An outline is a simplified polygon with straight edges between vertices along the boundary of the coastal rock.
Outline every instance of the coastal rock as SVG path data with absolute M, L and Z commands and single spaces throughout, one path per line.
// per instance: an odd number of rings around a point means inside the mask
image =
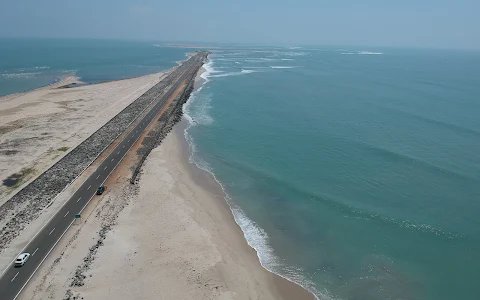
M 84 171 L 116 138 L 122 134 L 125 130 L 152 102 L 156 100 L 158 95 L 163 93 L 181 73 L 183 67 L 177 67 L 169 75 L 146 92 L 78 146 L 50 168 L 16 194 L 0 207 L 0 221 L 4 226 L 0 233 L 0 251 L 6 248 L 10 243 L 26 226 L 30 222 L 38 218 L 42 210 L 48 206 L 50 202 Z

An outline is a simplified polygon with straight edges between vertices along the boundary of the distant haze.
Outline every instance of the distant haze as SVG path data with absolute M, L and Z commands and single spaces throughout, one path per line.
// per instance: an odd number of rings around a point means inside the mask
M 76 1 L 54 0 L 2 0 L 0 4 L 0 37 L 57 37 L 135 39 L 166 41 L 263 43 L 292 45 L 301 44 L 350 45 L 424 47 L 480 49 L 480 0 L 411 0 L 397 1 L 375 0 L 283 0 L 243 0 L 239 1 L 217 0 L 192 1 L 186 0 L 170 1 L 158 0 L 90 0 Z

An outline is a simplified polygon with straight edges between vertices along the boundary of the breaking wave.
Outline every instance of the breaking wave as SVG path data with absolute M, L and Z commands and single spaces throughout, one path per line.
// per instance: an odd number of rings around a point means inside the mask
M 215 78 L 216 77 L 222 77 L 237 76 L 251 73 L 260 72 L 260 71 L 255 70 L 243 69 L 239 72 L 231 72 L 215 75 L 210 75 L 209 77 Z
M 304 56 L 308 54 L 305 52 L 286 52 L 282 54 L 285 54 L 283 55 L 292 56 Z
M 384 53 L 379 52 L 375 52 L 363 51 L 359 51 L 358 54 L 361 55 L 381 55 Z
M 36 76 L 42 73 L 38 72 L 26 72 L 24 73 L 10 73 L 2 74 L 2 78 L 3 77 L 7 79 L 28 79 Z
M 289 69 L 294 68 L 298 68 L 301 66 L 269 66 L 270 68 L 275 69 Z
M 224 193 L 224 198 L 231 210 L 236 223 L 240 226 L 247 242 L 256 252 L 261 265 L 267 270 L 285 279 L 295 283 L 312 292 L 316 299 L 320 299 L 316 295 L 322 295 L 315 287 L 314 284 L 302 276 L 302 271 L 294 267 L 286 265 L 275 253 L 269 242 L 269 238 L 266 232 L 252 220 L 248 218 L 240 207 L 233 202 L 222 184 L 217 178 L 211 165 L 199 156 L 197 146 L 193 138 L 189 133 L 190 128 L 200 125 L 209 125 L 213 123 L 213 119 L 209 113 L 211 108 L 212 95 L 208 92 L 200 93 L 205 85 L 212 79 L 209 78 L 240 75 L 255 72 L 254 70 L 246 70 L 218 75 L 211 75 L 219 72 L 214 69 L 212 59 L 208 63 L 203 66 L 206 71 L 201 74 L 201 78 L 206 79 L 203 83 L 190 97 L 183 107 L 184 116 L 189 124 L 184 131 L 184 136 L 189 148 L 189 162 L 196 165 L 200 169 L 209 173 L 219 185 Z M 328 297 L 321 297 L 326 299 Z
M 381 55 L 384 53 L 378 52 L 361 51 L 356 51 L 358 52 L 343 52 L 340 54 L 345 55 Z

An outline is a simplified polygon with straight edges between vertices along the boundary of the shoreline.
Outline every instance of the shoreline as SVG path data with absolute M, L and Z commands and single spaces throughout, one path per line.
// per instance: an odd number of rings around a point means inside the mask
M 191 175 L 192 180 L 200 186 L 200 187 L 210 191 L 213 195 L 221 195 L 222 201 L 218 204 L 229 210 L 225 213 L 230 215 L 235 224 L 240 231 L 241 237 L 245 242 L 254 252 L 255 258 L 260 266 L 274 277 L 282 287 L 281 281 L 284 280 L 307 292 L 314 300 L 319 298 L 311 291 L 304 286 L 288 278 L 274 272 L 267 267 L 263 265 L 260 255 L 253 245 L 251 245 L 236 216 L 233 208 L 229 200 L 229 196 L 215 176 L 215 175 L 210 172 L 199 167 L 192 159 L 194 153 L 192 153 L 192 147 L 187 139 L 188 129 L 192 126 L 184 116 L 180 122 L 174 127 L 171 134 L 175 135 L 178 142 L 181 154 L 181 158 L 182 162 Z M 195 81 L 195 87 L 190 98 L 194 96 L 194 93 L 199 92 L 208 81 L 207 78 L 200 76 L 207 71 L 203 65 L 197 74 Z M 301 299 L 296 297 L 292 299 Z M 187 105 L 188 101 L 184 104 Z
M 22 91 L 22 92 L 8 94 L 4 95 L 0 95 L 0 103 L 3 101 L 8 101 L 25 95 L 33 92 L 54 89 L 61 88 L 64 86 L 66 86 L 74 84 L 82 85 L 86 84 L 84 82 L 80 80 L 80 77 L 73 75 L 66 75 L 64 76 L 59 78 L 59 80 L 43 86 L 34 89 Z
M 62 89 L 68 89 L 89 86 L 123 81 L 141 78 L 157 74 L 167 74 L 171 72 L 181 64 L 172 67 L 168 69 L 156 72 L 149 73 L 142 75 L 122 78 L 120 79 L 104 80 L 96 82 L 92 82 L 88 83 L 81 80 L 81 77 L 74 75 L 66 75 L 51 83 L 40 87 L 20 92 L 3 95 L 0 95 L 0 102 L 5 101 L 11 100 L 32 92 L 45 90 Z
M 131 299 L 127 296 L 139 295 L 146 299 L 158 298 L 159 293 L 170 299 L 188 299 L 197 298 L 226 299 L 311 300 L 316 298 L 313 294 L 298 284 L 270 271 L 262 265 L 258 252 L 249 243 L 233 212 L 222 187 L 213 175 L 199 168 L 190 161 L 190 148 L 184 134 L 188 122 L 184 117 L 174 128 L 160 146 L 154 149 L 145 162 L 137 184 L 133 186 L 124 181 L 129 169 L 129 165 L 136 153 L 131 153 L 124 166 L 115 171 L 107 182 L 109 189 L 105 195 L 93 201 L 86 210 L 90 212 L 84 221 L 74 226 L 57 247 L 22 295 L 21 299 L 59 298 L 65 295 L 85 295 L 91 298 L 108 298 L 118 293 L 117 299 Z M 91 253 L 86 257 L 93 260 L 83 271 L 86 277 L 80 286 L 70 282 L 72 273 L 81 268 L 77 264 L 85 260 L 85 252 L 89 248 Z M 196 77 L 195 92 L 209 79 L 200 76 L 206 71 L 203 67 Z M 92 254 L 91 242 L 99 233 L 102 246 Z M 102 230 L 107 227 L 113 232 L 101 235 Z M 63 93 L 70 89 L 61 89 L 54 92 Z M 85 86 L 74 90 L 89 89 Z M 119 274 L 118 269 L 126 271 Z M 149 255 L 155 252 L 159 255 Z
M 131 185 L 128 181 L 132 161 L 135 161 L 136 152 L 129 153 L 123 165 L 116 169 L 106 183 L 109 188 L 105 194 L 94 199 L 84 212 L 84 219 L 73 225 L 18 299 L 38 300 L 43 299 L 116 299 L 120 300 L 139 299 L 169 299 L 173 300 L 194 299 L 309 300 L 314 300 L 315 296 L 300 286 L 269 271 L 260 264 L 256 250 L 249 246 L 228 205 L 225 201 L 223 191 L 213 177 L 189 162 L 189 148 L 183 136 L 186 119 L 178 123 L 157 148 L 152 150 L 144 164 L 136 185 Z
M 318 299 L 312 292 L 300 284 L 270 270 L 262 264 L 258 253 L 256 249 L 250 245 L 243 230 L 237 221 L 232 207 L 227 200 L 228 195 L 213 174 L 198 167 L 191 159 L 191 148 L 185 136 L 185 131 L 189 127 L 188 121 L 183 117 L 180 122 L 176 124 L 171 133 L 177 141 L 180 152 L 180 163 L 188 170 L 190 177 L 194 183 L 211 194 L 216 195 L 218 202 L 217 206 L 221 207 L 229 222 L 243 241 L 248 250 L 245 250 L 258 265 L 261 268 L 270 274 L 272 287 L 279 292 L 281 299 Z

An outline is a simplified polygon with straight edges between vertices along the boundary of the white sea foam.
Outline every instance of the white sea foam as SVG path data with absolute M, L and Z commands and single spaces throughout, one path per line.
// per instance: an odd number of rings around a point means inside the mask
M 292 61 L 295 59 L 285 58 L 280 59 L 283 61 Z
M 207 62 L 209 63 L 204 64 L 203 67 L 205 70 L 206 71 L 202 73 L 200 77 L 205 80 L 205 83 L 209 82 L 209 76 L 215 71 L 213 67 L 213 61 L 211 60 Z M 195 94 L 194 92 L 193 94 Z
M 379 52 L 375 52 L 363 51 L 359 51 L 358 54 L 361 55 L 381 55 L 384 53 Z
M 218 61 L 236 61 L 239 59 L 237 58 L 226 58 L 220 57 L 215 59 Z
M 241 228 L 247 242 L 256 252 L 261 264 L 265 269 L 301 286 L 315 294 L 317 299 L 333 299 L 325 293 L 322 293 L 316 289 L 314 283 L 306 279 L 302 274 L 302 270 L 287 265 L 277 257 L 273 249 L 270 245 L 267 233 L 252 220 L 247 217 L 241 208 L 234 203 L 226 192 L 224 187 L 215 175 L 214 169 L 204 160 L 198 155 L 197 148 L 193 138 L 189 133 L 189 129 L 195 126 L 212 124 L 213 120 L 209 113 L 212 99 L 211 94 L 200 93 L 205 85 L 212 79 L 209 78 L 219 77 L 220 75 L 211 75 L 217 72 L 214 68 L 214 63 L 212 59 L 203 66 L 206 71 L 200 76 L 205 80 L 200 88 L 193 93 L 183 107 L 184 115 L 189 124 L 184 131 L 184 136 L 189 146 L 190 157 L 189 162 L 194 164 L 200 169 L 210 173 L 222 189 L 224 193 L 224 199 L 229 205 L 236 222 Z M 243 74 L 255 72 L 254 70 L 246 69 L 236 73 Z M 222 75 L 227 76 L 234 76 L 227 73 Z
M 35 69 L 48 69 L 51 67 L 47 66 L 36 66 Z
M 259 63 L 263 63 L 266 61 L 259 59 L 245 59 L 245 62 L 250 62 Z
M 39 72 L 27 72 L 23 73 L 10 73 L 2 74 L 2 77 L 9 79 L 28 79 L 36 76 L 37 75 L 42 74 Z
M 213 124 L 213 119 L 210 114 L 210 111 L 212 107 L 211 104 L 212 99 L 210 94 L 206 93 L 199 93 L 202 89 L 198 89 L 188 105 L 184 106 L 184 111 L 190 118 L 190 120 L 194 126 L 201 125 L 207 126 Z M 196 103 L 193 107 L 191 103 Z
M 269 66 L 270 68 L 275 69 L 289 69 L 294 68 L 298 68 L 301 66 Z
M 247 69 L 243 69 L 239 72 L 229 72 L 216 75 L 211 75 L 210 77 L 214 78 L 219 77 L 223 77 L 236 76 L 253 73 L 257 72 L 261 72 L 260 71 Z
M 358 52 L 343 52 L 340 54 L 345 55 L 381 55 L 384 53 L 378 52 L 361 51 L 356 51 Z
M 285 264 L 276 255 L 274 249 L 270 246 L 268 234 L 252 220 L 248 218 L 240 207 L 233 202 L 222 184 L 217 178 L 212 167 L 197 155 L 197 150 L 193 138 L 189 135 L 188 130 L 191 126 L 185 128 L 184 135 L 189 147 L 190 155 L 189 162 L 194 164 L 200 169 L 209 173 L 220 186 L 224 194 L 224 198 L 231 210 L 235 221 L 240 227 L 249 246 L 255 249 L 256 253 L 261 265 L 267 270 L 283 278 L 299 285 L 313 293 L 316 299 L 329 300 L 335 299 L 326 292 L 321 292 L 316 288 L 314 283 L 307 279 L 302 274 L 302 270 Z
M 329 300 L 334 300 L 328 293 L 322 293 L 316 288 L 314 283 L 306 279 L 302 274 L 302 270 L 285 264 L 282 260 L 277 257 L 274 250 L 270 244 L 268 234 L 252 220 L 248 218 L 240 207 L 233 202 L 222 184 L 217 178 L 212 167 L 205 161 L 197 155 L 197 148 L 192 137 L 188 132 L 190 125 L 184 130 L 184 135 L 189 147 L 190 156 L 188 161 L 194 164 L 200 169 L 209 173 L 220 186 L 224 194 L 224 198 L 231 210 L 235 221 L 240 227 L 249 246 L 255 249 L 256 253 L 261 265 L 267 270 L 283 278 L 299 285 L 313 293 L 316 299 Z
M 285 52 L 284 55 L 293 56 L 303 56 L 308 54 L 305 52 Z

